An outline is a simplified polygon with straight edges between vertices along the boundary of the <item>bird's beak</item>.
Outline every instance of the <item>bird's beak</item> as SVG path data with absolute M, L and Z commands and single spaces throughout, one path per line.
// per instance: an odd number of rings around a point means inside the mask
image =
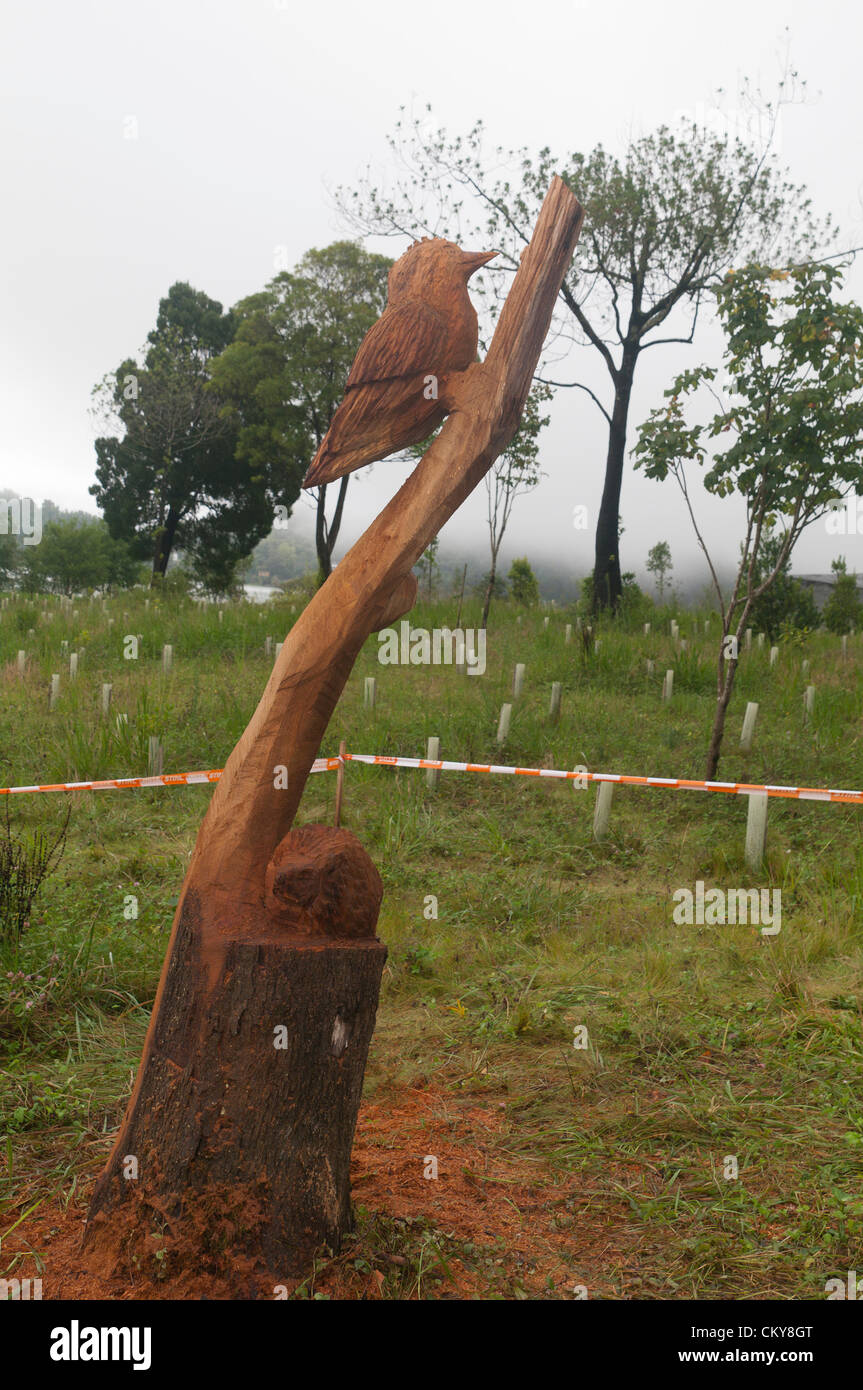
M 462 262 L 464 269 L 466 279 L 470 278 L 478 269 L 487 263 L 498 254 L 496 251 L 471 253 L 469 252 L 462 252 Z

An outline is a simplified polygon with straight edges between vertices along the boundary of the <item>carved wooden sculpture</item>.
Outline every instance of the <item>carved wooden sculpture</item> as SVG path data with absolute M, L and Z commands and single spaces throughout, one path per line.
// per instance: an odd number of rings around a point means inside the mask
M 388 278 L 388 308 L 363 340 L 347 380 L 345 398 L 339 407 L 303 482 L 306 488 L 330 482 L 351 471 L 425 439 L 444 418 L 447 410 L 439 395 L 440 379 L 451 372 L 465 370 L 477 356 L 478 321 L 466 287 L 471 275 L 495 256 L 495 252 L 467 253 L 448 240 L 436 238 L 415 243 L 391 268 Z
M 317 593 L 287 636 L 256 711 L 229 759 L 202 824 L 180 899 L 135 1087 L 120 1132 L 92 1200 L 84 1244 L 130 1259 L 154 1230 L 163 1233 L 169 1270 L 186 1255 L 199 1262 L 216 1258 L 222 1241 L 249 1271 L 261 1265 L 277 1276 L 303 1272 L 321 1242 L 335 1248 L 350 1219 L 348 1164 L 386 949 L 374 936 L 381 895 L 380 878 L 358 841 L 344 829 L 291 827 L 310 769 L 356 657 L 368 636 L 410 610 L 417 590 L 411 567 L 508 443 L 516 429 L 583 215 L 575 196 L 555 177 L 506 301 L 485 363 L 468 364 L 475 351 L 475 323 L 464 309 L 466 277 L 486 256 L 467 258 L 449 243 L 419 243 L 390 272 L 393 291 L 421 265 L 420 283 L 427 287 L 446 267 L 454 298 L 433 305 L 441 322 L 418 310 L 427 327 L 415 335 L 410 317 L 388 309 L 363 343 L 357 362 L 367 361 L 362 386 L 351 387 L 307 481 L 328 479 L 406 443 L 406 417 L 389 408 L 407 386 L 423 401 L 405 412 L 422 439 L 435 421 L 430 408 L 450 416 L 414 472 Z M 425 376 L 438 377 L 438 401 L 422 396 Z M 339 420 L 343 410 L 360 439 L 355 448 Z M 368 413 L 374 399 L 390 402 L 381 417 Z M 397 396 L 361 395 L 371 385 Z M 252 1291 L 236 1279 L 237 1295 Z

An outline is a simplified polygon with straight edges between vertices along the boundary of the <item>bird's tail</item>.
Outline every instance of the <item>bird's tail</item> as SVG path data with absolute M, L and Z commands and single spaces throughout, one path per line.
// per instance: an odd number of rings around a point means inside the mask
M 304 489 L 321 486 L 363 466 L 376 462 L 410 445 L 424 440 L 443 417 L 444 412 L 438 400 L 425 400 L 422 394 L 422 378 L 410 377 L 370 383 L 347 391 L 313 459 L 303 482 Z
M 305 490 L 330 483 L 350 472 L 378 459 L 380 455 L 374 445 L 349 449 L 341 448 L 333 449 L 328 442 L 330 436 L 325 436 L 309 467 L 301 485 Z

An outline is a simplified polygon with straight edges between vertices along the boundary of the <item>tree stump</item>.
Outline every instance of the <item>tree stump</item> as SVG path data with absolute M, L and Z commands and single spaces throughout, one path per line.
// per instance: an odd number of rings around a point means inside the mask
M 185 897 L 173 961 L 165 979 L 149 1049 L 118 1140 L 92 1199 L 84 1249 L 110 1249 L 130 1271 L 152 1269 L 158 1257 L 167 1276 L 207 1259 L 214 1270 L 267 1270 L 277 1279 L 307 1273 L 322 1245 L 336 1252 L 351 1223 L 349 1163 L 386 948 L 374 935 L 382 894 L 382 882 L 371 860 L 351 832 L 314 825 L 290 831 L 277 846 L 267 872 L 267 913 L 257 938 L 222 936 L 218 974 L 212 987 L 206 967 L 202 913 L 194 893 Z

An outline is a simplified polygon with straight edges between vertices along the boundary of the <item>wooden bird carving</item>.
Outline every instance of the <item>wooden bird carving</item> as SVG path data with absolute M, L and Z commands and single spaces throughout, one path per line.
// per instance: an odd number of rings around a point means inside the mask
M 302 483 L 305 488 L 320 486 L 426 438 L 448 413 L 440 398 L 442 381 L 449 373 L 463 371 L 477 358 L 478 321 L 466 287 L 471 275 L 498 253 L 494 252 L 467 253 L 448 240 L 436 238 L 415 242 L 389 270 L 387 308 L 362 341 L 347 380 L 345 395 Z

